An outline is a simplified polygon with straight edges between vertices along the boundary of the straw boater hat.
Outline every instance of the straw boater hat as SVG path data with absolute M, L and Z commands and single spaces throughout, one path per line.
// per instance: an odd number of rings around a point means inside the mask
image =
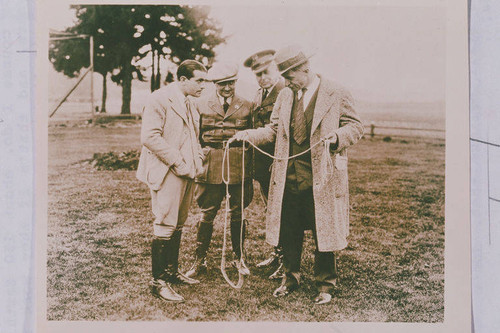
M 211 81 L 215 83 L 219 83 L 229 81 L 233 81 L 237 80 L 238 76 L 238 66 L 232 63 L 220 62 L 218 63 L 214 63 L 210 69 L 207 74 L 207 80 Z
M 313 54 L 306 55 L 299 46 L 293 45 L 281 49 L 275 54 L 274 59 L 278 67 L 280 74 L 282 74 L 306 62 L 309 58 L 313 56 Z
M 252 69 L 252 70 L 255 74 L 259 73 L 263 71 L 271 64 L 274 59 L 274 54 L 277 52 L 274 50 L 266 50 L 255 53 L 251 56 L 245 60 L 244 65 L 246 67 L 248 67 Z

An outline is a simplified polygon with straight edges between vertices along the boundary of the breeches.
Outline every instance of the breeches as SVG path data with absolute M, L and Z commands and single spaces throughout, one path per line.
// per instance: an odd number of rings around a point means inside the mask
M 204 184 L 198 183 L 196 187 L 195 194 L 196 200 L 202 212 L 202 223 L 213 223 L 213 222 L 222 203 L 226 196 L 226 188 L 225 184 Z M 241 188 L 241 184 L 231 184 L 229 187 L 231 221 L 241 221 Z M 251 180 L 245 181 L 244 208 L 246 208 L 252 200 L 253 194 L 253 185 Z
M 160 238 L 169 239 L 176 228 L 182 228 L 187 218 L 190 206 L 192 202 L 194 181 L 189 179 L 178 177 L 171 172 L 168 172 L 162 185 L 158 191 L 151 190 L 152 204 L 152 209 L 155 219 L 153 227 L 155 236 Z

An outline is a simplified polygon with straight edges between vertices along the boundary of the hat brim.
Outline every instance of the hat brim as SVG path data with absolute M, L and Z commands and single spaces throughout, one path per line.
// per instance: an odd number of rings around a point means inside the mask
M 239 78 L 238 77 L 236 74 L 235 76 L 233 76 L 221 79 L 214 80 L 210 80 L 214 83 L 220 83 L 230 81 L 235 81 Z
M 264 64 L 263 64 L 256 69 L 254 70 L 253 68 L 252 70 L 254 74 L 257 74 L 267 69 L 273 62 L 272 58 L 270 61 Z
M 280 71 L 280 75 L 281 75 L 292 69 L 297 67 L 303 64 L 309 60 L 315 54 L 310 54 L 306 56 L 305 59 L 302 60 L 288 67 L 284 70 Z

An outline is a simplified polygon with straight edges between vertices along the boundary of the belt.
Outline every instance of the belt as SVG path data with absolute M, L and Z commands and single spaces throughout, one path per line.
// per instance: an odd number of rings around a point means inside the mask
M 225 142 L 208 142 L 202 143 L 202 147 L 210 147 L 216 149 L 225 149 L 227 142 L 228 141 L 223 141 Z M 236 142 L 232 142 L 230 145 L 231 149 L 233 147 L 242 147 L 242 142 L 240 141 Z

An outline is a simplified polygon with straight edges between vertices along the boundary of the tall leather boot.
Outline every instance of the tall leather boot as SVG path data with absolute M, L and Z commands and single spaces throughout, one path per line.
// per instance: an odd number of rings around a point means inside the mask
M 151 292 L 154 296 L 166 301 L 175 302 L 183 302 L 184 298 L 173 290 L 169 281 L 170 277 L 166 270 L 169 263 L 169 250 L 171 246 L 171 240 L 157 239 L 155 238 L 152 243 L 152 273 L 153 277 L 150 284 Z
M 177 228 L 172 235 L 171 240 L 169 244 L 171 248 L 169 248 L 168 253 L 169 259 L 166 261 L 170 264 L 167 265 L 167 270 L 170 276 L 170 282 L 174 284 L 187 284 L 191 285 L 200 283 L 200 281 L 186 276 L 178 270 L 179 264 L 179 256 L 180 246 L 182 234 L 182 228 Z
M 189 271 L 185 275 L 191 278 L 197 277 L 207 272 L 207 266 L 206 255 L 211 241 L 213 230 L 213 223 L 203 222 L 203 221 L 198 224 L 197 241 L 197 247 L 195 253 L 195 262 Z
M 250 272 L 244 261 L 244 247 L 242 248 L 240 246 L 240 237 L 241 235 L 241 245 L 244 245 L 245 236 L 246 232 L 246 220 L 242 222 L 241 220 L 235 220 L 231 222 L 231 229 L 230 227 L 232 245 L 233 251 L 237 259 L 233 263 L 234 265 L 242 275 L 250 275 Z M 242 224 L 243 222 L 243 233 L 241 230 Z M 243 257 L 241 251 L 242 251 L 243 249 Z

